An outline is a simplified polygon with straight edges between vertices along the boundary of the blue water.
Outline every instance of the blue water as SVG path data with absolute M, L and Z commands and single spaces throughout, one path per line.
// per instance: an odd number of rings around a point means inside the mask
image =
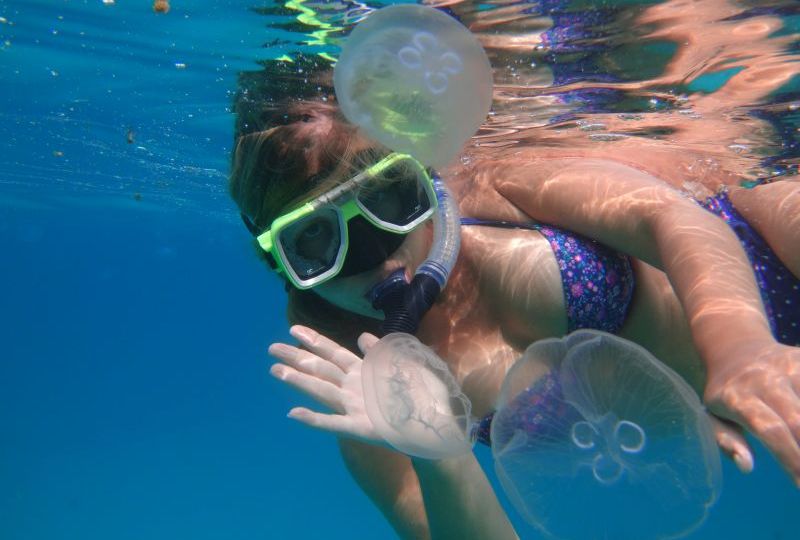
M 272 341 L 289 339 L 284 315 L 285 295 L 277 279 L 257 260 L 225 192 L 233 119 L 228 109 L 238 70 L 257 69 L 263 43 L 271 40 L 264 27 L 252 1 L 174 1 L 170 14 L 156 17 L 147 2 L 0 0 L 0 137 L 0 331 L 0 540 L 80 539 L 393 538 L 392 531 L 344 471 L 333 437 L 298 426 L 284 417 L 289 407 L 304 400 L 268 377 L 266 348 Z M 754 475 L 743 477 L 726 464 L 723 496 L 703 527 L 691 539 L 797 539 L 800 496 L 770 457 L 760 450 Z M 518 524 L 523 535 L 538 538 L 530 529 Z M 492 474 L 487 452 L 478 452 Z

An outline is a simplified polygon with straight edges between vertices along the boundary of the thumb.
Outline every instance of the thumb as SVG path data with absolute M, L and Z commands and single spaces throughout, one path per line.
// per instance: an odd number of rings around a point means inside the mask
M 720 448 L 728 457 L 732 459 L 741 472 L 746 474 L 752 472 L 754 465 L 754 458 L 751 450 L 740 428 L 732 423 L 717 418 L 712 415 L 711 418 L 716 440 Z
M 377 337 L 369 333 L 362 333 L 358 339 L 358 344 L 360 351 L 364 354 L 373 346 L 380 340 Z

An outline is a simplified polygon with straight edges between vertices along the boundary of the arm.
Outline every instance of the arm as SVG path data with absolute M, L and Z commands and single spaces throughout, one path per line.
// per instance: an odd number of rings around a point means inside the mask
M 347 467 L 359 485 L 381 511 L 402 539 L 445 539 L 452 538 L 481 540 L 486 538 L 515 540 L 517 537 L 504 511 L 500 506 L 488 481 L 473 454 L 442 460 L 429 460 L 412 458 L 387 449 L 347 439 L 340 439 L 340 447 Z
M 650 175 L 617 163 L 598 160 L 567 161 L 559 171 L 533 179 L 529 168 L 498 165 L 497 175 L 503 172 L 496 190 L 511 203 L 532 217 L 583 234 L 664 270 L 682 304 L 690 325 L 694 343 L 705 362 L 707 373 L 705 399 L 713 413 L 741 423 L 763 441 L 784 465 L 796 481 L 800 482 L 800 400 L 793 389 L 800 389 L 800 349 L 780 345 L 773 339 L 749 262 L 735 235 L 724 222 Z
M 397 533 L 400 538 L 426 540 L 430 538 L 428 523 L 419 483 L 409 457 L 388 449 L 341 437 L 338 444 L 346 467 L 361 488 L 378 508 Z
M 289 416 L 307 425 L 345 437 L 340 446 L 346 464 L 356 480 L 403 538 L 441 539 L 458 538 L 478 540 L 488 538 L 503 540 L 517 537 L 488 480 L 471 452 L 463 456 L 439 460 L 412 459 L 381 446 L 386 444 L 375 429 L 366 413 L 361 380 L 362 359 L 334 342 L 308 328 L 296 326 L 290 330 L 305 349 L 279 344 L 270 347 L 270 353 L 282 362 L 274 365 L 270 371 L 276 377 L 308 395 L 332 410 L 334 414 L 325 414 L 302 408 L 291 409 Z M 366 334 L 359 339 L 359 345 L 364 351 L 378 340 Z

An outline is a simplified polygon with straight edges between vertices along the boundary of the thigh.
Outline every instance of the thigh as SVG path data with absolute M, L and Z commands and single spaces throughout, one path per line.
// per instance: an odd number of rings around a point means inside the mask
M 796 276 L 800 277 L 800 180 L 792 179 L 761 185 L 751 189 L 733 188 L 730 192 L 730 198 L 736 208 L 751 225 L 767 242 L 776 254 L 792 272 Z

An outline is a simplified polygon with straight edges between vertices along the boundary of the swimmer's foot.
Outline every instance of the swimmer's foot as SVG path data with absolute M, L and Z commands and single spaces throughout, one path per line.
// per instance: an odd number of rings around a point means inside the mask
M 754 469 L 754 460 L 752 452 L 744 436 L 743 430 L 738 426 L 734 424 L 718 418 L 709 414 L 711 420 L 715 435 L 716 442 L 725 455 L 733 460 L 739 470 L 745 474 L 749 474 Z

